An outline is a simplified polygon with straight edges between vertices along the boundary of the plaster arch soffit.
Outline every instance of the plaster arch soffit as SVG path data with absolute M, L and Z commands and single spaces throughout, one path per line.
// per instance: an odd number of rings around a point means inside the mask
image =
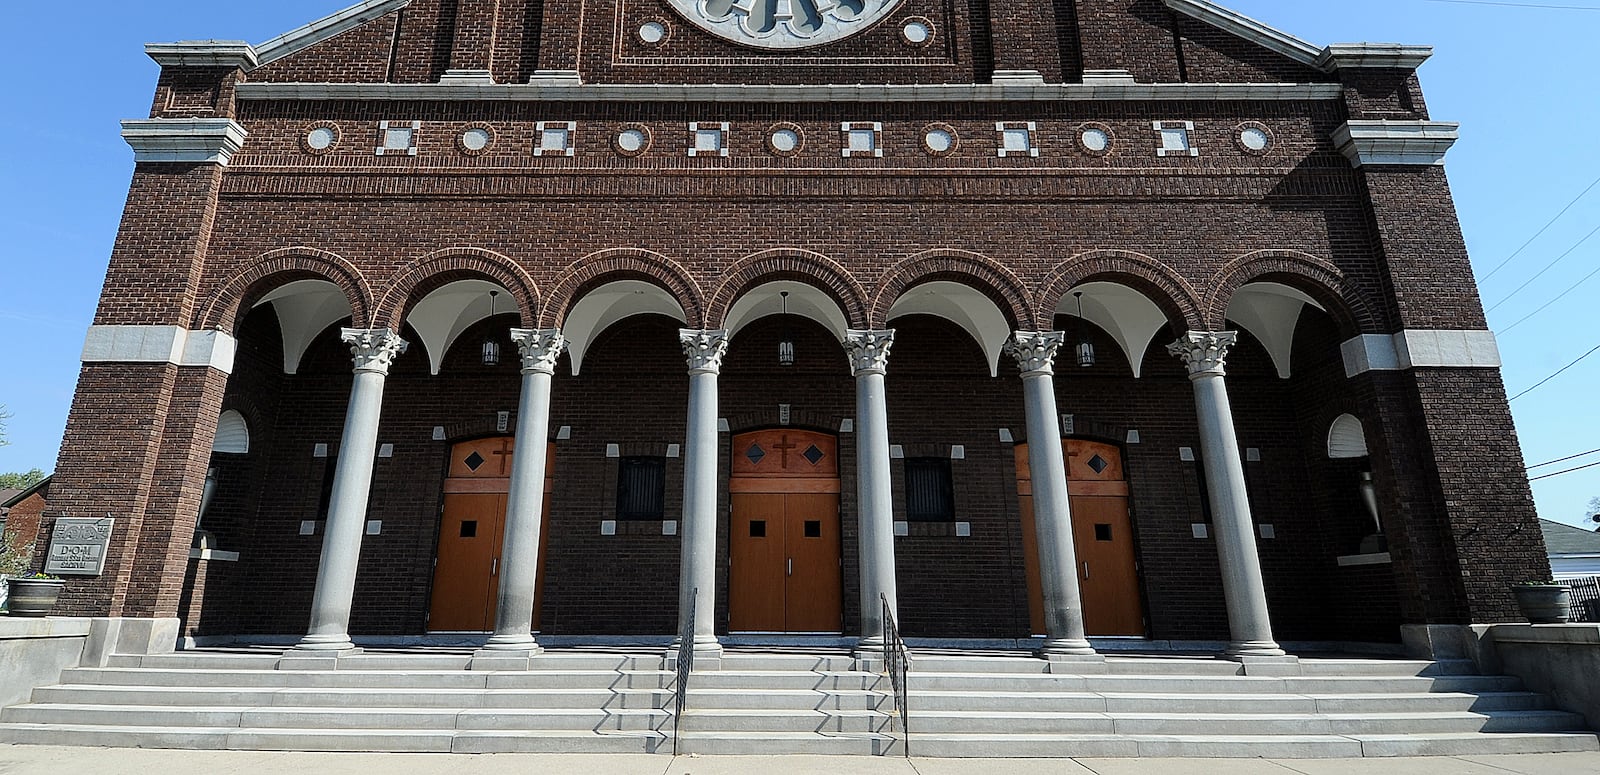
M 1274 249 L 1251 252 L 1230 261 L 1215 273 L 1209 283 L 1204 305 L 1207 328 L 1214 330 L 1224 327 L 1233 298 L 1241 288 L 1254 283 L 1268 281 L 1290 288 L 1315 300 L 1318 306 L 1336 319 L 1344 336 L 1380 330 L 1380 326 L 1362 300 L 1361 294 L 1339 268 L 1330 261 L 1304 252 Z
M 1094 282 L 1105 282 L 1129 288 L 1152 302 L 1161 310 L 1167 321 L 1176 331 L 1197 330 L 1203 326 L 1200 297 L 1189 282 L 1163 262 L 1138 252 L 1122 250 L 1096 250 L 1076 255 L 1060 263 L 1048 273 L 1040 288 L 1037 303 L 1041 316 L 1050 316 L 1050 323 L 1063 305 L 1074 301 L 1071 295 L 1072 289 Z
M 656 284 L 642 280 L 623 279 L 609 282 L 585 292 L 570 309 L 561 328 L 564 337 L 572 376 L 579 375 L 586 352 L 606 329 L 628 317 L 644 314 L 658 314 L 673 318 L 687 327 L 688 317 L 679 301 L 667 290 Z
M 344 293 L 333 283 L 320 279 L 301 279 L 286 283 L 275 288 L 256 302 L 255 307 L 270 305 L 277 317 L 282 341 L 283 367 L 285 374 L 296 375 L 300 361 L 320 334 L 336 323 L 353 315 Z
M 1081 291 L 1081 318 L 1105 331 L 1117 344 L 1124 354 L 1135 379 L 1142 377 L 1142 366 L 1150 346 L 1159 332 L 1171 323 L 1167 312 L 1140 290 L 1124 284 L 1107 280 L 1095 280 L 1074 286 L 1062 295 L 1051 316 L 1051 320 L 1060 315 L 1079 317 L 1080 298 L 1075 295 Z
M 869 296 L 863 285 L 840 263 L 822 254 L 796 248 L 779 248 L 759 252 L 742 258 L 727 270 L 708 307 L 707 320 L 727 329 L 736 308 L 759 286 L 781 281 L 796 285 L 805 285 L 828 297 L 831 305 L 843 315 L 848 327 L 865 328 L 868 323 Z M 835 327 L 829 322 L 819 320 L 832 331 Z
M 871 319 L 875 327 L 887 323 L 891 310 L 898 305 L 901 297 L 914 288 L 932 281 L 945 281 L 971 288 L 985 296 L 1008 320 L 1009 325 L 1019 329 L 1037 330 L 1038 322 L 1032 308 L 1032 296 L 1023 280 L 1011 270 L 994 259 L 974 252 L 952 249 L 934 249 L 915 254 L 894 265 L 880 279 L 873 298 Z
M 434 289 L 409 307 L 404 322 L 414 330 L 427 354 L 431 375 L 439 374 L 446 355 L 458 339 L 467 329 L 491 316 L 515 311 L 510 292 L 499 284 L 479 279 L 455 280 Z M 491 291 L 499 295 L 491 297 Z
M 971 286 L 947 280 L 935 280 L 916 285 L 899 296 L 886 315 L 886 325 L 892 325 L 894 319 L 905 315 L 922 314 L 937 316 L 953 323 L 965 330 L 982 349 L 991 377 L 998 377 L 999 364 L 1006 342 L 1016 329 L 1001 308 L 986 294 Z
M 703 328 L 705 300 L 700 286 L 682 265 L 663 254 L 640 248 L 609 248 L 589 254 L 568 265 L 553 281 L 538 316 L 538 328 L 565 328 L 566 319 L 584 295 L 611 282 L 626 280 L 639 280 L 658 287 L 670 296 L 682 311 L 684 324 L 690 328 Z
M 1290 286 L 1270 281 L 1256 281 L 1240 287 L 1233 295 L 1224 316 L 1225 326 L 1235 324 L 1247 330 L 1267 351 L 1281 379 L 1287 379 L 1291 376 L 1293 344 L 1298 323 L 1305 308 L 1309 306 L 1325 312 L 1325 307 L 1310 296 Z
M 263 254 L 233 273 L 229 279 L 213 293 L 210 302 L 198 318 L 197 330 L 221 330 L 236 333 L 240 313 L 248 302 L 250 309 L 259 305 L 260 298 L 286 283 L 301 279 L 321 279 L 336 287 L 345 298 L 353 326 L 367 326 L 371 318 L 374 295 L 362 272 L 346 259 L 332 252 L 305 246 L 295 246 L 273 250 Z
M 785 299 L 781 294 L 788 291 L 787 314 L 812 320 L 827 329 L 839 342 L 843 342 L 851 325 L 847 315 L 834 298 L 822 289 L 804 281 L 774 280 L 746 290 L 737 299 L 724 317 L 720 327 L 728 331 L 730 338 L 736 337 L 741 330 L 762 317 L 785 314 Z
M 398 332 L 416 304 L 439 288 L 459 280 L 476 279 L 496 284 L 511 297 L 506 301 L 514 304 L 522 322 L 535 320 L 540 301 L 537 286 L 525 270 L 515 261 L 507 256 L 487 249 L 459 246 L 437 250 L 414 260 L 395 273 L 385 285 L 373 319 Z

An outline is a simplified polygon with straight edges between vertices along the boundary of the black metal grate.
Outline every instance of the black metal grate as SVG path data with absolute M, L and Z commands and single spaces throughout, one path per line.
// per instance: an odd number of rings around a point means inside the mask
M 1571 621 L 1593 623 L 1600 622 L 1600 576 L 1567 580 L 1563 582 L 1571 591 Z

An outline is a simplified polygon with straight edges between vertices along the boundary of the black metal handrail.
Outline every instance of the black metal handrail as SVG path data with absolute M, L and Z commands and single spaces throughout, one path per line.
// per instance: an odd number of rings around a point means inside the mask
M 892 609 L 886 595 L 881 594 L 884 645 L 885 669 L 890 679 L 894 703 L 894 717 L 898 719 L 903 741 L 902 750 L 905 757 L 910 757 L 909 743 L 908 700 L 907 684 L 909 668 L 906 646 L 900 635 Z
M 1569 587 L 1571 599 L 1571 616 L 1573 622 L 1600 622 L 1600 577 L 1586 577 L 1559 582 Z
M 679 746 L 679 721 L 686 707 L 688 681 L 693 668 L 694 656 L 694 627 L 696 615 L 697 588 L 690 594 L 687 615 L 680 624 L 679 642 L 677 648 L 673 726 L 673 755 L 677 757 Z

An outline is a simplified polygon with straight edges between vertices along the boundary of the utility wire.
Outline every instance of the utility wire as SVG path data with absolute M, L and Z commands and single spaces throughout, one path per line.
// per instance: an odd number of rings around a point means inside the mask
M 1600 461 L 1565 470 L 1539 476 L 1529 478 L 1530 482 L 1562 475 L 1598 466 L 1600 466 Z
M 1600 7 L 1508 2 L 1493 0 L 1423 0 L 1427 2 L 1468 5 L 1490 6 L 1514 8 L 1563 10 L 1600 11 Z
M 1600 452 L 1600 448 L 1584 452 L 1529 466 L 1525 470 L 1530 470 L 1581 457 Z
M 1546 273 L 1558 263 L 1574 252 L 1600 231 L 1600 225 L 1574 245 L 1548 264 L 1531 278 L 1516 289 L 1489 308 L 1486 312 L 1491 312 L 1511 299 Z
M 1595 353 L 1600 350 L 1600 344 L 1596 346 L 1577 359 L 1562 368 L 1543 380 L 1509 399 L 1509 401 L 1514 401 L 1522 397 L 1547 383 Z
M 1498 335 L 1504 335 L 1521 324 L 1554 304 L 1600 273 L 1600 266 L 1586 276 L 1570 286 L 1565 291 L 1515 322 L 1499 331 Z
M 1513 253 L 1480 279 L 1480 282 L 1486 281 L 1492 277 L 1519 255 L 1569 211 L 1580 200 L 1600 184 L 1600 176 L 1596 179 L 1537 232 L 1524 243 Z

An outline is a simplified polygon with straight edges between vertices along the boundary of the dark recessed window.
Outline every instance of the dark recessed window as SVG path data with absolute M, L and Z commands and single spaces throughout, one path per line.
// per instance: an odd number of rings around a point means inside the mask
M 955 521 L 951 465 L 948 458 L 907 458 L 905 462 L 906 480 L 906 518 L 911 521 Z
M 659 457 L 636 456 L 620 458 L 617 484 L 617 518 L 623 520 L 664 520 L 665 498 L 665 458 Z

